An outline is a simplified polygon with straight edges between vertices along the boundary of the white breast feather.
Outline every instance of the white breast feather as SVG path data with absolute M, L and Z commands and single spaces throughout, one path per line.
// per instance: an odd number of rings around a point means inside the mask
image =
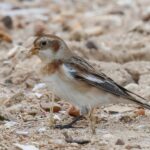
M 91 88 L 89 84 L 89 89 L 91 89 L 86 91 L 88 92 L 81 93 L 83 92 L 79 90 L 74 86 L 74 82 L 70 82 L 72 81 L 73 76 L 68 73 L 69 70 L 70 72 L 70 68 L 63 66 L 64 72 L 67 77 L 71 79 L 71 80 L 63 80 L 58 73 L 52 75 L 47 77 L 43 78 L 45 82 L 48 86 L 50 89 L 54 89 L 56 94 L 57 95 L 61 98 L 69 101 L 75 105 L 79 106 L 82 110 L 83 107 L 90 107 L 97 106 L 98 104 L 102 105 L 119 102 L 124 102 L 126 101 L 122 101 L 118 98 L 114 96 L 113 95 L 103 91 L 102 90 L 95 87 L 93 87 Z M 88 75 L 90 76 L 86 76 L 86 79 L 99 83 L 103 83 L 103 81 L 93 77 L 93 76 Z M 77 81 L 75 82 L 79 82 L 81 81 Z M 74 71 L 76 70 L 71 70 Z

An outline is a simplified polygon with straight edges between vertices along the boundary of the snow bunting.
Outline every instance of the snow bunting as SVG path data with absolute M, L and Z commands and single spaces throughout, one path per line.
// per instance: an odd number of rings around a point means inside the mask
M 103 105 L 113 103 L 113 104 L 118 103 L 131 103 L 133 102 L 142 106 L 150 110 L 150 106 L 144 98 L 124 88 L 116 83 L 111 79 L 101 72 L 97 72 L 87 61 L 82 58 L 77 56 L 70 51 L 66 43 L 60 38 L 56 36 L 52 35 L 45 34 L 36 38 L 33 44 L 33 46 L 30 52 L 31 55 L 36 55 L 40 58 L 43 65 L 41 69 L 42 79 L 47 85 L 50 88 L 54 89 L 56 94 L 60 97 L 66 100 L 79 107 L 81 115 L 85 115 L 92 111 L 95 106 L 99 105 Z M 77 119 L 70 124 L 71 126 Z

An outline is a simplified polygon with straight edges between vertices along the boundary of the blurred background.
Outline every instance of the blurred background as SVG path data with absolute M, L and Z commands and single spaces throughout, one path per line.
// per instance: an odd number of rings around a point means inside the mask
M 91 2 L 87 0 L 78 1 L 78 0 L 10 0 L 1 0 L 0 5 L 0 31 L 6 33 L 6 40 L 12 41 L 16 44 L 20 45 L 26 42 L 32 36 L 40 35 L 42 33 L 48 33 L 55 34 L 62 37 L 70 45 L 72 50 L 77 51 L 80 55 L 84 53 L 84 54 L 88 59 L 90 57 L 95 59 L 107 61 L 124 62 L 136 59 L 144 59 L 148 60 L 150 56 L 145 54 L 146 49 L 148 45 L 143 44 L 143 41 L 149 42 L 147 36 L 149 36 L 150 29 L 149 25 L 150 15 L 150 5 L 148 0 L 106 0 L 95 0 Z M 2 38 L 0 39 L 4 38 L 2 34 Z
M 10 36 L 8 40 L 20 45 L 26 42 L 31 36 L 35 36 L 40 34 L 44 32 L 59 35 L 71 45 L 71 49 L 75 51 L 78 50 L 79 54 L 85 52 L 86 57 L 94 57 L 94 59 L 110 61 L 124 62 L 135 59 L 149 59 L 149 55 L 145 56 L 138 55 L 136 51 L 142 51 L 144 55 L 145 46 L 141 41 L 148 41 L 147 37 L 150 31 L 149 27 L 150 13 L 150 5 L 148 0 L 106 0 L 96 0 L 92 1 L 84 0 L 81 1 L 75 0 L 10 0 L 0 0 L 0 31 L 4 32 Z M 104 53 L 109 53 L 113 56 L 108 56 Z M 130 56 L 128 56 L 128 50 L 133 52 L 129 52 Z M 109 52 L 113 50 L 113 53 Z

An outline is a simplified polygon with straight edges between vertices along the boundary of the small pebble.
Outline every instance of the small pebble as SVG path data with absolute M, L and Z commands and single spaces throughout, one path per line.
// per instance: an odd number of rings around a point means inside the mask
M 87 41 L 86 46 L 88 49 L 93 49 L 97 50 L 98 48 L 96 44 L 92 41 Z
M 58 145 L 65 145 L 67 143 L 62 139 L 51 139 L 50 142 L 51 143 Z
M 85 37 L 84 33 L 82 33 L 79 31 L 75 31 L 71 33 L 70 36 L 70 40 L 80 41 L 85 38 Z
M 20 48 L 20 47 L 16 45 L 8 51 L 7 56 L 9 58 L 10 58 L 14 57 L 17 53 L 18 50 L 19 52 Z
M 39 131 L 37 132 L 42 133 L 46 131 L 46 128 L 44 127 L 42 127 L 37 130 Z
M 21 135 L 28 135 L 30 133 L 27 131 L 16 131 L 16 134 Z
M 11 29 L 13 28 L 13 22 L 11 17 L 10 16 L 6 16 L 2 18 L 2 21 L 6 28 Z
M 45 111 L 50 111 L 50 108 L 53 107 L 53 112 L 55 113 L 60 111 L 61 110 L 61 106 L 58 104 L 54 102 L 55 103 L 49 102 L 45 103 L 47 102 L 43 102 L 42 101 L 41 106 Z
M 102 34 L 103 34 L 103 29 L 100 27 L 90 27 L 92 28 L 87 28 L 85 31 L 85 33 L 89 36 L 98 36 Z
M 61 119 L 59 115 L 55 114 L 54 114 L 53 118 L 55 119 L 53 120 L 59 120 L 60 122 Z
M 35 36 L 38 36 L 44 33 L 45 30 L 46 32 L 46 28 L 44 23 L 42 22 L 38 22 L 35 24 L 34 31 Z
M 45 88 L 46 86 L 46 84 L 44 83 L 39 83 L 37 84 L 36 84 L 32 90 L 33 91 L 34 91 Z
M 118 139 L 115 144 L 118 145 L 124 145 L 126 143 L 123 141 L 124 140 Z
M 108 133 L 109 134 L 104 134 L 103 136 L 104 140 L 108 141 L 114 138 L 114 136 L 113 135 Z
M 43 95 L 44 94 L 38 93 L 36 91 L 35 95 L 39 100 Z
M 12 43 L 12 37 L 8 34 L 4 32 L 0 31 L 0 42 L 1 40 L 9 43 Z
M 139 109 L 136 111 L 135 112 L 136 115 L 139 116 L 144 116 L 145 115 L 145 111 L 142 107 L 141 109 Z
M 9 129 L 10 128 L 16 125 L 17 123 L 18 122 L 11 121 L 7 121 L 4 126 Z
M 68 110 L 68 114 L 75 117 L 80 116 L 80 112 L 75 106 L 71 105 L 71 106 Z
M 40 150 L 33 145 L 31 145 L 25 144 L 25 145 L 17 143 L 14 143 L 16 144 L 12 144 L 14 145 L 18 148 L 22 150 Z

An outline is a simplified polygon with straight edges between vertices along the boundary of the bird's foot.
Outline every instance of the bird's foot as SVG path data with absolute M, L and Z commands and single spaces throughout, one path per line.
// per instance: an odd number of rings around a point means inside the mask
M 76 128 L 72 125 L 74 124 L 78 121 L 83 118 L 83 116 L 79 116 L 75 118 L 71 123 L 64 125 L 56 125 L 55 128 L 59 129 L 63 129 Z
M 65 125 L 56 125 L 55 128 L 58 129 L 66 129 L 75 128 L 75 127 L 71 125 L 73 124 L 67 124 Z

